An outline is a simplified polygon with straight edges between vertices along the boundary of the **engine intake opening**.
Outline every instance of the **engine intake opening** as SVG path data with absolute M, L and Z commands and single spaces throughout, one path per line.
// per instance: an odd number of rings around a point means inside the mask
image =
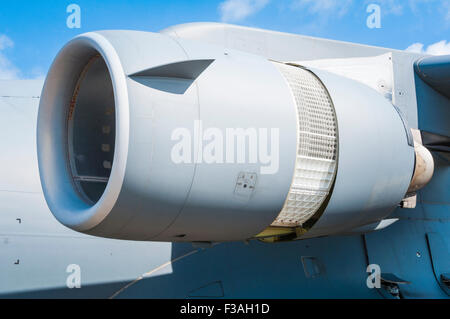
M 74 186 L 83 200 L 90 204 L 97 203 L 105 191 L 112 169 L 114 156 L 116 128 L 114 91 L 108 68 L 104 60 L 98 55 L 91 58 L 84 68 L 77 82 L 69 107 L 67 132 L 68 142 L 69 163 Z
M 44 196 L 50 209 L 59 222 L 68 227 L 81 232 L 85 232 L 96 227 L 110 214 L 122 191 L 128 156 L 129 128 L 129 112 L 128 91 L 125 74 L 119 57 L 114 47 L 104 36 L 96 33 L 87 33 L 72 40 L 59 52 L 48 73 L 40 101 L 37 128 L 37 150 L 40 177 Z

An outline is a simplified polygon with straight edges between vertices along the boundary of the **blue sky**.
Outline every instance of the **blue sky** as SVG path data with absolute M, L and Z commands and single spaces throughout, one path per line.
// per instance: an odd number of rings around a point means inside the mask
M 25 0 L 8 1 L 2 0 L 0 7 L 0 78 L 30 78 L 41 77 L 45 74 L 58 50 L 69 40 L 78 34 L 99 29 L 127 29 L 157 31 L 174 24 L 203 21 L 225 22 L 280 31 L 401 49 L 407 49 L 437 54 L 450 54 L 450 10 L 450 0 L 204 0 L 168 0 L 164 1 L 150 0 L 110 0 L 106 1 L 94 0 L 43 0 L 39 1 Z M 69 29 L 65 23 L 69 14 L 66 10 L 71 3 L 79 5 L 81 9 L 81 29 Z M 379 4 L 381 9 L 381 29 L 371 29 L 367 27 L 366 22 L 369 15 L 366 11 L 369 4 Z

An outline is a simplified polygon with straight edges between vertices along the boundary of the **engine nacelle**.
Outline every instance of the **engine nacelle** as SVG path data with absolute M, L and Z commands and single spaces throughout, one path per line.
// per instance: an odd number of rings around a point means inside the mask
M 414 150 L 401 117 L 391 103 L 371 88 L 352 80 L 325 72 L 268 60 L 260 56 L 151 33 L 127 31 L 105 31 L 81 35 L 66 45 L 58 55 L 48 74 L 41 99 L 38 120 L 38 159 L 44 195 L 53 214 L 63 224 L 77 231 L 97 236 L 128 240 L 206 242 L 247 240 L 256 237 L 268 228 L 277 233 L 297 228 L 308 237 L 338 234 L 379 221 L 389 215 L 405 196 L 414 173 L 415 161 Z

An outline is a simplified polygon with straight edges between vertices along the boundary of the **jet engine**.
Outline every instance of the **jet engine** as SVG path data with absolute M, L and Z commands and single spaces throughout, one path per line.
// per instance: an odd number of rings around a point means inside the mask
M 237 241 L 278 236 L 301 238 L 340 234 L 382 221 L 402 202 L 410 187 L 415 171 L 415 149 L 410 130 L 392 103 L 373 89 L 356 81 L 321 70 L 269 59 L 256 55 L 154 33 L 128 31 L 102 31 L 79 36 L 67 44 L 57 56 L 47 76 L 40 103 L 37 137 L 39 167 L 43 190 L 48 206 L 59 222 L 74 230 L 95 236 L 139 241 L 206 242 Z

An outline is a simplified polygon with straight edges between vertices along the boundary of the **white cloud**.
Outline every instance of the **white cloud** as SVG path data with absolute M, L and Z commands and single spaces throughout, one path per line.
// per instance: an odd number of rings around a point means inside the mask
M 412 13 L 417 14 L 421 12 L 419 5 L 426 4 L 430 4 L 436 0 L 406 0 L 408 1 L 402 0 L 366 0 L 365 3 L 368 4 L 374 3 L 380 5 L 381 9 L 383 15 L 387 15 L 391 14 L 399 16 L 404 14 L 405 8 L 410 9 Z
M 425 45 L 421 43 L 415 43 L 410 46 L 405 50 L 407 51 L 417 53 L 432 55 L 450 55 L 450 42 L 448 42 L 444 40 L 442 40 L 442 41 L 432 44 L 425 48 Z
M 294 8 L 298 8 L 307 9 L 309 13 L 315 14 L 320 13 L 326 14 L 328 12 L 332 11 L 341 16 L 346 14 L 353 3 L 357 3 L 359 1 L 349 0 L 292 0 L 292 4 Z M 403 15 L 405 8 L 409 7 L 414 12 L 418 13 L 418 6 L 424 4 L 431 4 L 440 0 L 365 0 L 365 5 L 376 4 L 380 5 L 383 14 L 386 15 L 390 14 L 397 15 Z M 448 19 L 450 19 L 450 11 L 448 14 Z M 445 1 L 443 6 L 446 6 Z
M 424 51 L 424 44 L 420 43 L 415 43 L 411 45 L 405 50 L 407 51 L 415 53 L 423 53 Z
M 447 0 L 365 0 L 365 4 L 368 5 L 373 3 L 381 6 L 382 14 L 385 15 L 393 14 L 394 15 L 400 16 L 404 14 L 409 10 L 412 14 L 416 16 L 423 15 L 424 11 L 428 13 L 433 12 L 433 13 L 438 12 L 442 13 L 447 21 L 450 21 L 450 2 Z
M 226 0 L 219 5 L 219 10 L 221 14 L 221 20 L 225 22 L 234 22 L 242 20 L 249 16 L 254 14 L 263 9 L 271 0 Z
M 442 10 L 443 8 L 444 16 L 445 20 L 447 24 L 450 24 L 450 2 L 444 2 L 443 5 Z
M 5 55 L 3 52 L 6 49 L 14 47 L 14 43 L 10 38 L 5 35 L 0 35 L 0 79 L 2 80 L 6 80 L 17 79 L 19 76 L 19 71 L 11 62 Z
M 382 13 L 386 15 L 389 14 L 398 15 L 402 15 L 404 7 L 403 8 L 404 1 L 392 0 L 378 0 L 377 2 L 379 3 L 381 7 Z M 409 0 L 411 1 L 409 2 L 413 1 L 415 0 Z
M 408 3 L 410 8 L 412 12 L 416 14 L 420 14 L 422 9 L 423 9 L 423 5 L 427 5 L 438 2 L 438 3 L 442 1 L 443 2 L 442 0 L 409 0 Z
M 349 8 L 353 2 L 353 0 L 294 0 L 292 6 L 293 8 L 298 9 L 303 9 L 308 10 L 309 13 L 314 14 L 322 14 L 327 15 L 331 12 L 335 12 L 337 15 L 342 16 L 347 13 Z
M 10 38 L 9 38 L 5 35 L 0 35 L 0 50 L 2 50 L 8 47 L 13 47 L 14 45 L 14 44 Z

